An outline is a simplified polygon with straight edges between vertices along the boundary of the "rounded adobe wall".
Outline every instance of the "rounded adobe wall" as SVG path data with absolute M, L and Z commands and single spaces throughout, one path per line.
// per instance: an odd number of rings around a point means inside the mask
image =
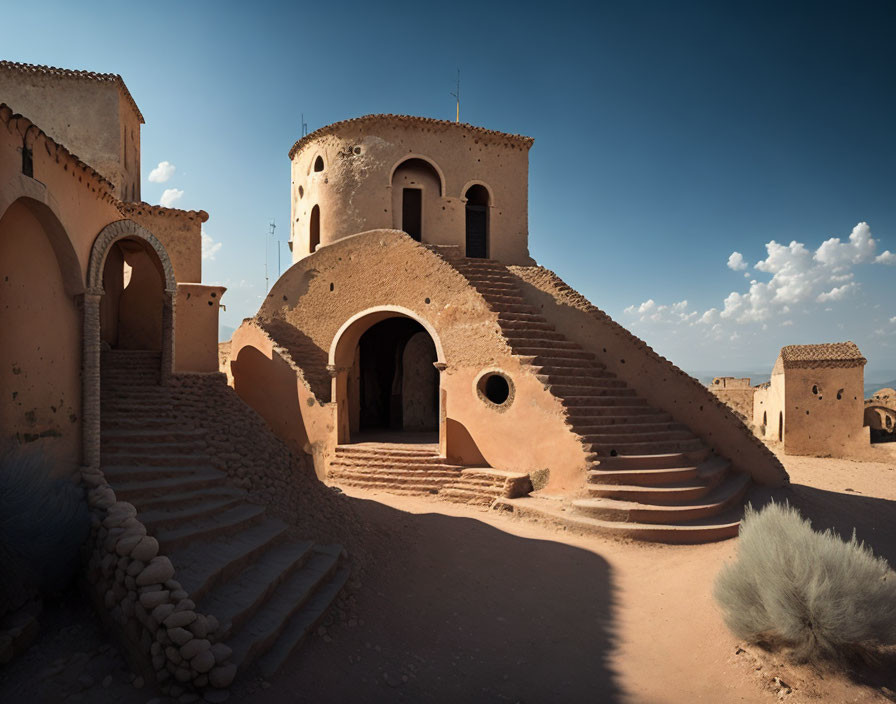
M 291 151 L 291 237 L 294 262 L 312 253 L 313 243 L 319 242 L 319 248 L 354 234 L 375 229 L 408 229 L 403 221 L 402 202 L 404 188 L 422 190 L 422 243 L 465 246 L 466 232 L 466 192 L 473 184 L 483 185 L 488 192 L 489 257 L 509 263 L 529 263 L 527 210 L 529 138 L 493 132 L 473 126 L 429 119 L 385 115 L 360 118 L 324 127 L 299 141 Z M 316 205 L 320 218 L 311 217 Z
M 259 343 L 259 352 L 269 360 L 271 369 L 283 367 L 278 359 L 303 369 L 305 379 L 319 367 L 328 367 L 333 377 L 331 388 L 314 391 L 315 384 L 291 384 L 297 400 L 280 406 L 299 409 L 316 464 L 346 438 L 348 419 L 344 411 L 348 408 L 346 378 L 354 349 L 363 332 L 386 317 L 408 317 L 418 321 L 432 338 L 441 370 L 440 385 L 443 402 L 445 455 L 462 464 L 488 464 L 496 468 L 524 472 L 549 468 L 551 490 L 579 490 L 586 465 L 586 451 L 567 423 L 564 407 L 511 351 L 501 333 L 496 314 L 469 282 L 440 255 L 395 230 L 377 230 L 341 240 L 294 264 L 273 287 L 256 318 L 244 322 L 234 335 L 230 359 L 260 357 L 244 350 L 259 329 L 275 338 L 273 345 Z M 476 388 L 483 371 L 498 371 L 512 381 L 514 393 L 513 401 L 500 409 L 484 401 Z M 238 388 L 240 363 L 230 363 Z M 266 407 L 261 414 L 267 417 L 280 411 Z M 273 428 L 287 419 L 269 419 Z

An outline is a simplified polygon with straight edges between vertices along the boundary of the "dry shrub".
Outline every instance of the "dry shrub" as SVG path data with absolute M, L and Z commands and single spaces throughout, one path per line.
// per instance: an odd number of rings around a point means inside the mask
M 830 530 L 820 533 L 812 530 L 811 523 L 790 506 L 771 503 L 758 512 L 748 505 L 741 527 L 737 561 L 725 565 L 716 579 L 714 594 L 730 630 L 739 638 L 765 646 L 786 648 L 796 661 L 844 660 L 872 656 L 879 647 L 896 644 L 896 575 L 885 560 L 877 556 L 854 536 L 847 542 Z

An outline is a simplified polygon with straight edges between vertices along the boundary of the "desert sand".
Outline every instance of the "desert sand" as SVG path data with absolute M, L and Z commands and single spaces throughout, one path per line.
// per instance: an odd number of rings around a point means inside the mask
M 726 629 L 711 596 L 713 580 L 721 565 L 736 554 L 737 539 L 695 547 L 628 543 L 600 536 L 586 536 L 485 509 L 419 497 L 397 496 L 351 489 L 343 497 L 355 507 L 367 530 L 358 542 L 366 552 L 365 563 L 351 582 L 351 595 L 295 656 L 284 671 L 269 681 L 250 673 L 233 685 L 230 702 L 625 702 L 652 704 L 687 702 L 896 702 L 896 669 L 893 658 L 849 674 L 788 665 L 781 658 L 738 642 Z M 71 602 L 48 610 L 40 640 L 25 656 L 0 672 L 0 701 L 149 702 L 156 696 L 147 685 L 137 690 L 121 656 L 109 649 L 90 611 Z M 847 538 L 853 531 L 896 566 L 896 443 L 871 447 L 861 460 L 780 456 L 791 476 L 791 487 L 773 494 L 796 505 L 820 529 L 832 527 Z M 766 502 L 772 492 L 753 490 L 753 504 Z

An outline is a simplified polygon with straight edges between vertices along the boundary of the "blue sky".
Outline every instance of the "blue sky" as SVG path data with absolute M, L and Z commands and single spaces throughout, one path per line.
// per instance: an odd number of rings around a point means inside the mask
M 768 371 L 781 345 L 853 339 L 869 359 L 868 379 L 896 371 L 896 253 L 896 212 L 896 3 L 886 2 L 699 3 L 695 2 L 537 3 L 255 3 L 195 2 L 137 4 L 105 2 L 18 4 L 5 8 L 0 34 L 1 58 L 122 74 L 146 118 L 143 134 L 143 199 L 157 204 L 167 188 L 183 192 L 174 206 L 209 211 L 204 280 L 229 286 L 221 324 L 233 327 L 255 311 L 264 289 L 265 250 L 273 283 L 277 270 L 276 245 L 267 241 L 268 222 L 276 220 L 286 268 L 289 209 L 289 148 L 300 134 L 301 113 L 311 129 L 365 113 L 390 112 L 454 119 L 453 84 L 458 66 L 462 75 L 462 121 L 536 138 L 530 157 L 530 247 L 532 255 L 686 371 Z M 166 182 L 149 181 L 151 171 L 164 160 L 176 167 Z

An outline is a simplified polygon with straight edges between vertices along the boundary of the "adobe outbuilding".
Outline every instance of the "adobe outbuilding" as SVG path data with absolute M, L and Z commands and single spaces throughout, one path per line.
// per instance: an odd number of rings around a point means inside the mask
M 863 425 L 864 396 L 863 373 L 866 360 L 853 342 L 783 346 L 775 363 L 770 382 L 755 390 L 753 422 L 763 438 L 782 443 L 785 454 L 802 455 L 844 455 L 869 444 L 869 432 Z

